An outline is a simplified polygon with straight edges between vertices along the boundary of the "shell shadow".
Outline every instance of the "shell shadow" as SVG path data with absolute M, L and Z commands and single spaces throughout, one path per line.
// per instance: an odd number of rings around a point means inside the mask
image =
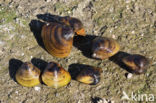
M 31 20 L 31 22 L 29 24 L 30 29 L 33 33 L 34 36 L 36 40 L 40 47 L 41 46 L 44 50 L 45 48 L 43 41 L 41 37 L 41 34 L 42 26 L 45 24 L 39 20 Z
M 46 14 L 39 14 L 38 13 L 37 18 L 43 20 L 45 22 L 55 22 L 59 23 L 59 18 L 61 18 L 61 16 L 55 15 L 48 13 L 44 13 Z
M 42 73 L 46 67 L 48 63 L 48 62 L 45 61 L 41 59 L 37 58 L 32 58 L 31 60 L 32 64 L 41 70 Z
M 23 63 L 23 62 L 17 59 L 12 58 L 12 59 L 9 60 L 9 74 L 12 79 L 16 82 L 16 80 L 15 76 L 16 72 L 18 69 Z
M 108 59 L 118 65 L 123 69 L 131 73 L 133 73 L 131 69 L 122 62 L 122 59 L 127 56 L 132 55 L 125 52 L 119 51 L 118 53 Z
M 42 80 L 41 77 L 42 74 L 48 63 L 48 62 L 45 61 L 41 59 L 37 58 L 32 58 L 31 63 L 35 66 L 40 69 L 41 72 L 40 77 L 40 83 L 45 85 Z
M 100 100 L 103 100 L 99 97 L 93 97 L 95 98 L 91 97 L 91 99 L 92 103 L 99 103 Z
M 98 36 L 91 35 L 88 35 L 84 36 L 75 36 L 74 38 L 74 42 L 73 43 L 74 47 L 75 47 L 81 51 L 83 55 L 89 58 L 93 59 L 95 58 L 92 58 L 91 54 L 92 56 L 91 48 L 92 44 L 92 40 L 96 38 Z

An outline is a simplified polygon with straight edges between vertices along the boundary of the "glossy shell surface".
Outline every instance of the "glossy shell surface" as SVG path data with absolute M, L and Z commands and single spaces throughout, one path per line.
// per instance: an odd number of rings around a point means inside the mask
M 119 44 L 115 40 L 111 38 L 102 37 L 98 37 L 94 39 L 92 43 L 92 57 L 98 59 L 105 59 L 110 57 L 114 55 L 118 52 L 120 48 Z
M 94 85 L 98 83 L 99 83 L 100 79 L 100 77 L 102 70 L 101 68 L 91 67 L 93 66 L 87 66 L 87 67 L 82 69 L 82 71 L 79 71 L 81 72 L 77 75 L 76 80 L 83 83 L 87 84 Z
M 130 68 L 132 72 L 138 74 L 145 73 L 147 69 L 149 64 L 149 60 L 145 57 L 141 55 L 135 54 L 134 55 L 130 55 L 124 58 L 123 57 L 123 61 L 122 59 L 123 63 L 129 67 L 129 70 Z
M 57 89 L 58 88 L 65 86 L 71 81 L 71 77 L 68 71 L 67 71 L 58 64 L 53 62 L 50 62 L 44 71 L 42 75 L 42 80 L 47 86 L 52 87 Z
M 31 63 L 30 62 L 27 62 L 23 63 L 21 67 L 17 70 L 15 77 L 16 77 L 16 81 L 23 86 L 30 87 L 32 87 L 38 85 L 40 82 L 40 77 L 39 79 L 40 75 L 40 70 Z
M 61 58 L 67 57 L 69 55 L 72 48 L 73 40 L 74 33 L 71 27 L 67 26 L 68 25 L 63 25 L 56 23 L 48 23 L 50 24 L 45 24 L 42 28 L 42 38 L 44 45 L 46 49 L 49 53 L 50 54 L 53 56 Z
M 67 17 L 62 17 L 58 20 L 61 22 L 72 27 L 74 31 L 77 35 L 85 36 L 86 35 L 85 30 L 83 26 L 83 23 L 78 19 L 73 17 L 65 16 Z

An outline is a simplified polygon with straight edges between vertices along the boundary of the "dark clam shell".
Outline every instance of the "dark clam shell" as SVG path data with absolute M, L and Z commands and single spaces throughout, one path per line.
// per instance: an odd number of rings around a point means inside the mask
M 122 59 L 124 60 L 122 60 L 125 65 L 129 67 L 129 68 L 133 73 L 140 74 L 145 73 L 147 69 L 149 64 L 149 60 L 144 56 L 137 54 L 133 54 L 135 55 L 130 55 L 124 58 Z
M 67 25 L 68 25 L 73 28 L 74 32 L 78 35 L 85 36 L 86 35 L 85 30 L 83 26 L 83 23 L 78 19 L 73 17 L 65 16 L 67 17 L 63 17 L 59 18 L 59 22 L 61 22 Z
M 100 75 L 102 71 L 102 69 L 101 68 L 97 68 L 92 66 L 85 66 L 85 68 L 83 68 L 77 76 L 76 79 L 77 81 L 87 84 L 94 85 L 98 83 L 99 83 L 100 79 Z
M 94 39 L 92 43 L 92 57 L 98 59 L 105 59 L 110 57 L 114 55 L 118 52 L 120 48 L 119 44 L 115 40 L 111 38 L 102 37 L 98 37 Z

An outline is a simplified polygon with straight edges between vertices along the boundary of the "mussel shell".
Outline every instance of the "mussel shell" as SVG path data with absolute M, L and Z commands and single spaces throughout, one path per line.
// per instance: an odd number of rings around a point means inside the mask
M 149 64 L 149 60 L 145 57 L 141 55 L 137 54 L 133 54 L 135 55 L 130 55 L 126 57 L 125 56 L 122 60 L 125 65 L 128 66 L 132 73 L 139 74 L 145 73 L 147 69 Z
M 86 67 L 81 70 L 83 71 L 79 71 L 81 72 L 77 75 L 76 80 L 83 83 L 87 84 L 94 85 L 98 83 L 99 83 L 100 79 L 100 75 L 102 71 L 102 70 L 103 69 L 90 66 L 86 66 Z
M 110 57 L 114 55 L 118 52 L 120 48 L 119 44 L 115 40 L 111 38 L 101 37 L 97 37 L 93 40 L 92 45 L 92 57 L 98 59 L 105 59 Z
M 69 55 L 72 48 L 73 40 L 74 33 L 71 27 L 69 26 L 56 23 L 51 23 L 49 24 L 45 24 L 42 29 L 42 37 L 44 45 L 48 52 L 52 55 L 56 57 L 63 58 L 68 56 Z
M 64 69 L 58 64 L 53 62 L 50 62 L 44 71 L 41 77 L 42 77 L 42 80 L 47 86 L 52 87 L 57 89 L 58 88 L 62 87 L 66 85 L 71 81 L 71 77 L 69 73 L 70 72 L 68 72 Z
M 40 75 L 40 70 L 31 63 L 30 62 L 26 62 L 24 63 L 23 63 L 21 67 L 17 70 L 15 77 L 17 82 L 23 86 L 28 87 L 32 87 L 38 85 L 40 82 L 40 77 L 39 79 Z
M 71 26 L 76 34 L 78 35 L 85 36 L 86 35 L 85 30 L 83 26 L 83 23 L 78 19 L 73 17 L 65 16 L 67 17 L 62 17 L 58 20 L 61 22 L 62 22 L 67 25 Z

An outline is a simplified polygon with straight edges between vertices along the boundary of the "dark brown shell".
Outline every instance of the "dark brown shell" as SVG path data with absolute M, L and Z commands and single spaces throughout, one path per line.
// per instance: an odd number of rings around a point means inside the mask
M 123 57 L 123 61 L 122 59 L 123 63 L 129 67 L 130 70 L 131 68 L 132 73 L 141 74 L 141 73 L 145 73 L 147 69 L 149 64 L 149 60 L 145 57 L 141 55 L 135 54 L 134 55 L 130 55 L 124 58 Z
M 99 83 L 100 79 L 100 77 L 102 70 L 101 68 L 98 68 L 90 66 L 84 66 L 86 67 L 81 70 L 83 71 L 79 71 L 81 72 L 77 75 L 76 80 L 83 83 L 87 84 L 94 85 L 98 83 Z
M 47 51 L 52 55 L 56 57 L 58 57 L 63 58 L 68 56 L 69 55 L 72 48 L 73 40 L 74 33 L 71 27 L 69 26 L 56 23 L 48 23 L 50 24 L 45 24 L 42 29 L 42 37 L 44 45 Z
M 40 82 L 40 77 L 39 79 L 40 75 L 40 70 L 31 63 L 30 62 L 26 62 L 24 63 L 23 63 L 21 67 L 18 69 L 15 76 L 18 83 L 22 85 L 22 86 L 31 87 L 38 85 Z
M 53 62 L 50 62 L 44 71 L 42 75 L 42 80 L 45 84 L 49 86 L 57 89 L 58 88 L 62 87 L 66 85 L 70 82 L 71 78 L 71 77 L 68 71 L 67 71 L 58 64 Z
M 83 23 L 78 19 L 73 17 L 65 16 L 67 17 L 63 17 L 59 18 L 59 22 L 61 22 L 72 27 L 74 31 L 77 35 L 85 36 L 86 35 L 85 30 L 83 26 Z
M 92 43 L 92 57 L 94 58 L 101 59 L 105 59 L 110 57 L 114 55 L 118 52 L 120 48 L 119 44 L 115 40 L 111 38 L 102 37 L 98 37 L 94 39 Z

